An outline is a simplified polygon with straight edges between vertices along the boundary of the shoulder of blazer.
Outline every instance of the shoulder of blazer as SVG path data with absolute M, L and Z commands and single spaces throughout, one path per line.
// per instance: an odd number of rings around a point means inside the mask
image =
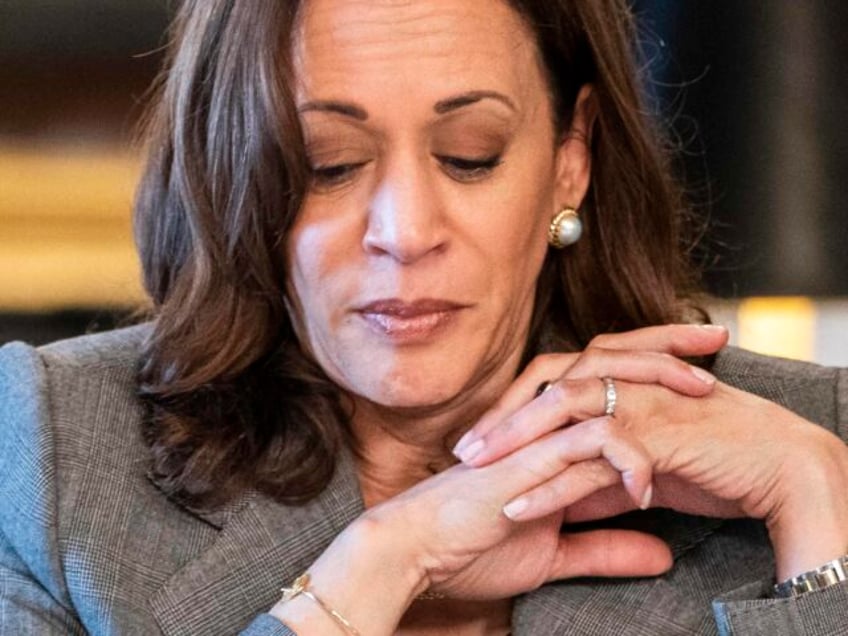
M 43 346 L 37 349 L 48 367 L 58 365 L 67 367 L 96 369 L 101 368 L 135 367 L 141 347 L 151 331 L 150 322 L 135 326 L 62 340 Z
M 47 546 L 55 545 L 56 531 L 56 517 L 52 436 L 44 425 L 49 419 L 49 409 L 47 403 L 47 380 L 44 366 L 36 349 L 16 341 L 0 348 L 0 535 L 5 549 L 13 551 L 45 589 L 56 599 L 67 599 L 67 591 L 63 584 L 58 554 Z
M 146 325 L 62 341 L 38 349 L 18 341 L 0 347 L 0 533 L 5 549 L 12 550 L 31 575 L 59 602 L 69 607 L 71 602 L 59 549 L 68 511 L 74 510 L 85 493 L 76 479 L 81 470 L 104 445 L 91 443 L 98 434 L 98 422 L 125 422 L 124 431 L 137 423 L 140 409 L 135 406 L 134 375 L 138 349 L 148 329 Z
M 762 355 L 734 347 L 728 347 L 719 353 L 712 370 L 721 381 L 779 404 L 839 435 L 842 439 L 848 441 L 848 369 L 821 366 L 813 363 Z

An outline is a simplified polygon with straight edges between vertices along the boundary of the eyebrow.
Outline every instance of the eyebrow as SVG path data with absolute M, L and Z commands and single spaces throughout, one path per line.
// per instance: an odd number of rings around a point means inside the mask
M 463 107 L 477 103 L 485 99 L 494 99 L 504 104 L 514 111 L 518 110 L 514 103 L 507 96 L 495 91 L 480 90 L 478 91 L 470 91 L 456 96 L 441 100 L 434 105 L 434 111 L 438 114 L 444 114 Z
M 318 100 L 306 102 L 297 109 L 300 113 L 313 111 L 337 113 L 357 120 L 364 121 L 368 119 L 368 113 L 362 108 L 354 104 L 350 103 L 332 100 Z
M 478 90 L 464 93 L 438 101 L 434 106 L 434 111 L 441 115 L 477 103 L 485 99 L 492 99 L 503 103 L 513 111 L 517 111 L 517 107 L 507 96 L 495 91 Z M 314 111 L 335 113 L 361 121 L 365 121 L 369 118 L 367 111 L 356 104 L 333 100 L 317 100 L 305 102 L 297 110 L 301 113 Z

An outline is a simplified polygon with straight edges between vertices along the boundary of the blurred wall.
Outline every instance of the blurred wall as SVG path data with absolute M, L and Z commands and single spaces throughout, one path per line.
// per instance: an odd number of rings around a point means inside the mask
M 99 310 L 138 304 L 142 299 L 137 262 L 131 240 L 130 207 L 140 162 L 131 140 L 145 92 L 159 68 L 169 3 L 162 0 L 3 0 L 0 4 L 0 312 L 16 314 L 71 309 Z M 11 318 L 0 322 L 0 341 L 5 326 L 18 323 Z
M 693 198 L 711 212 L 711 233 L 708 239 L 708 284 L 722 296 L 805 294 L 819 296 L 848 295 L 848 209 L 843 198 L 848 176 L 848 136 L 844 127 L 848 112 L 848 84 L 845 80 L 848 44 L 843 30 L 848 22 L 848 4 L 839 0 L 735 0 L 729 3 L 712 0 L 638 0 L 634 4 L 642 22 L 648 68 L 655 78 L 652 88 L 666 117 L 673 122 L 685 151 L 685 167 Z

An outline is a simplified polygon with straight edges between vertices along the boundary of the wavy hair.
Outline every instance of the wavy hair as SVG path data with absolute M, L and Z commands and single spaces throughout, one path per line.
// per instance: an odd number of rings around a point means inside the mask
M 292 93 L 291 39 L 299 8 L 296 0 L 184 0 L 172 25 L 166 60 L 145 125 L 147 160 L 135 203 L 135 228 L 145 285 L 155 307 L 152 331 L 142 351 L 138 376 L 138 394 L 148 409 L 143 431 L 152 453 L 154 478 L 168 495 L 196 507 L 215 507 L 252 488 L 285 503 L 305 502 L 317 495 L 331 479 L 340 446 L 351 443 L 348 406 L 342 393 L 300 349 L 284 303 L 286 268 L 282 246 L 310 182 L 302 135 Z M 570 109 L 582 84 L 593 83 L 599 112 L 591 140 L 593 178 L 583 211 L 584 239 L 564 251 L 550 251 L 540 277 L 526 359 L 541 346 L 542 334 L 552 335 L 561 348 L 579 350 L 597 333 L 689 320 L 695 315 L 696 277 L 688 259 L 689 238 L 684 235 L 686 209 L 655 124 L 643 107 L 635 62 L 633 21 L 624 0 L 509 0 L 535 33 L 560 131 L 568 130 Z

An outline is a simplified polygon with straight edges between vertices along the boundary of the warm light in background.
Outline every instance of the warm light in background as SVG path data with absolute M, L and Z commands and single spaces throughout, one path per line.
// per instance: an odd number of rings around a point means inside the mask
M 741 301 L 737 311 L 739 346 L 756 352 L 790 358 L 812 361 L 815 357 L 816 307 L 812 299 L 801 297 L 756 297 Z
M 131 220 L 132 199 L 140 168 L 139 159 L 129 151 L 109 148 L 34 148 L 0 147 L 0 311 L 30 311 L 70 307 L 83 308 L 121 307 L 139 304 L 142 299 L 138 264 L 132 241 Z

